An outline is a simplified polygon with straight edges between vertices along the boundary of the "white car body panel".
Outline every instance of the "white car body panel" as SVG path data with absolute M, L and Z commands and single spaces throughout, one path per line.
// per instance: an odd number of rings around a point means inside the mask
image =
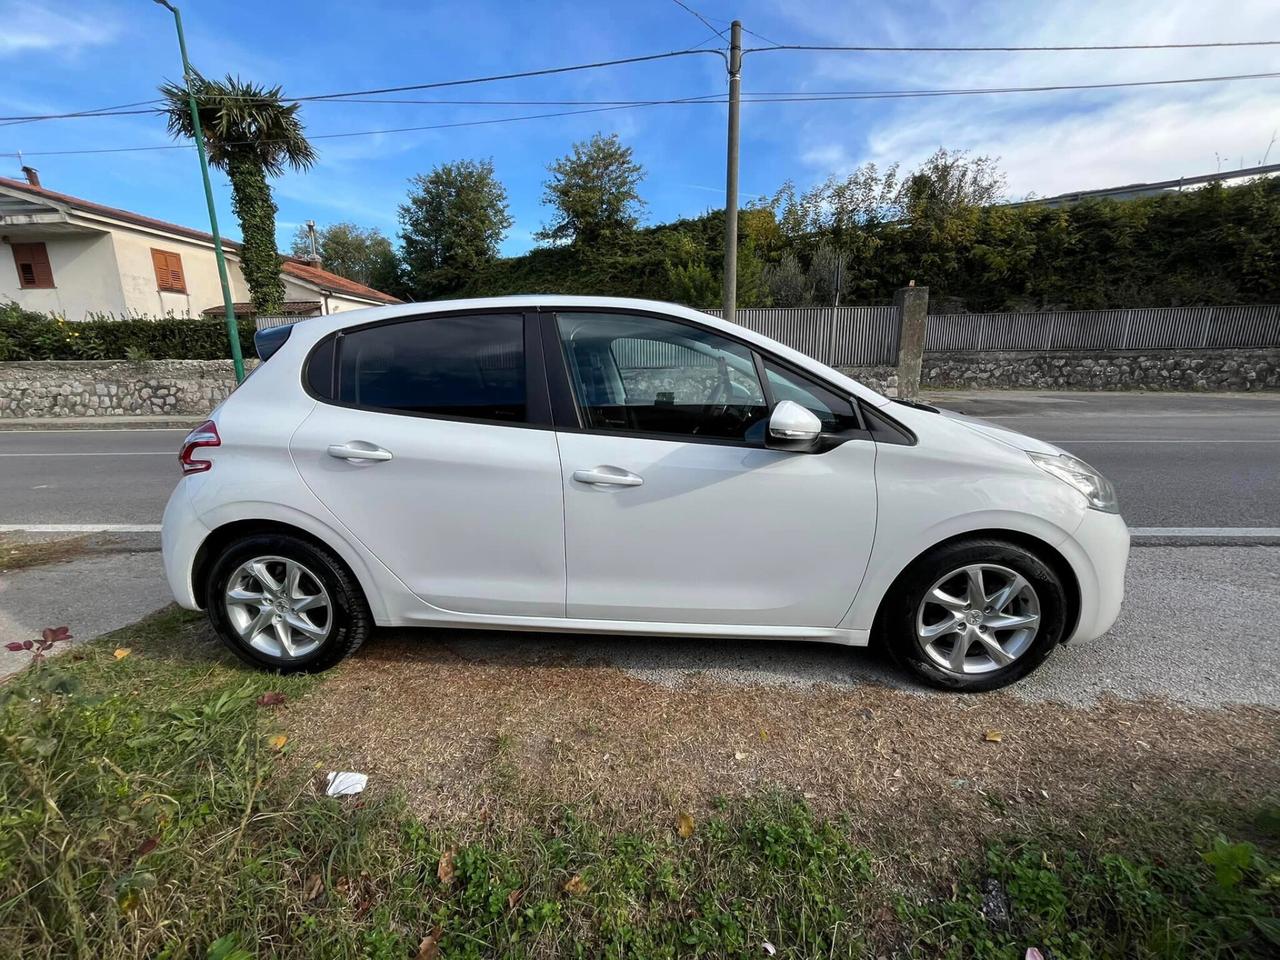
M 165 512 L 162 539 L 167 577 L 178 603 L 193 610 L 202 604 L 194 566 L 205 538 L 231 522 L 264 520 L 293 526 L 326 544 L 353 570 L 378 624 L 572 631 L 660 636 L 769 637 L 866 644 L 884 594 L 906 565 L 943 540 L 977 531 L 1008 531 L 1049 545 L 1067 562 L 1080 590 L 1074 640 L 1094 638 L 1109 628 L 1120 607 L 1129 534 L 1119 516 L 1089 509 L 1082 495 L 1032 464 L 1025 451 L 1057 452 L 1057 447 L 987 424 L 902 406 L 814 360 L 756 333 L 682 306 L 616 298 L 531 296 L 390 306 L 298 322 L 276 354 L 214 412 L 224 445 L 198 452 L 214 466 L 179 482 Z M 915 445 L 852 439 L 820 455 L 730 445 L 475 423 L 356 410 L 314 400 L 301 387 L 301 363 L 314 344 L 335 330 L 395 317 L 426 316 L 438 311 L 548 308 L 633 310 L 688 320 L 753 344 L 887 415 L 916 434 Z M 590 487 L 571 479 L 574 472 L 608 464 L 642 476 L 641 487 Z M 394 453 L 391 461 L 364 463 L 331 459 L 326 447 L 355 440 L 372 442 Z
M 850 441 L 821 456 L 804 456 L 753 447 L 582 433 L 559 435 L 564 471 L 565 551 L 568 567 L 567 615 L 574 617 L 645 621 L 728 622 L 781 626 L 836 627 L 862 580 L 875 538 L 875 443 Z M 642 477 L 642 486 L 594 486 L 573 479 L 574 471 L 612 466 Z
M 381 413 L 319 403 L 293 435 L 290 445 L 295 463 L 309 489 L 371 553 L 379 557 L 414 594 L 442 610 L 464 613 L 563 617 L 565 613 L 565 561 L 560 461 L 554 431 Z M 329 445 L 360 441 L 390 450 L 394 458 L 385 462 L 335 459 L 326 452 Z

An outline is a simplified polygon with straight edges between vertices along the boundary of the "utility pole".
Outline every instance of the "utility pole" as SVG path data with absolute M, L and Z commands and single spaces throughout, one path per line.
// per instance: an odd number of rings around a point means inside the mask
M 724 277 L 723 282 L 723 318 L 730 322 L 736 322 L 737 250 L 738 240 L 738 177 L 740 109 L 740 79 L 742 56 L 741 42 L 742 30 L 741 22 L 735 19 L 731 25 L 731 39 L 728 65 L 729 87 L 726 186 Z
M 155 2 L 169 10 L 174 17 L 183 67 L 184 82 L 188 93 L 188 100 L 208 211 L 216 261 L 223 295 L 230 349 L 237 385 L 245 380 L 244 365 L 235 313 L 234 302 L 230 287 L 226 263 L 217 221 L 215 204 L 209 172 L 203 133 L 193 86 L 193 72 L 188 59 L 180 11 L 168 0 L 155 0 Z

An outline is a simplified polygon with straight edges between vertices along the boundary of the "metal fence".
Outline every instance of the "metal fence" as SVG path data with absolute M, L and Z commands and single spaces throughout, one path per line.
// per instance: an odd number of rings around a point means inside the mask
M 292 323 L 308 318 L 298 315 L 279 315 L 275 316 L 259 316 L 255 317 L 256 330 L 262 330 Z
M 769 337 L 832 366 L 867 366 L 897 363 L 900 333 L 899 308 L 895 306 L 851 307 L 741 308 L 736 311 L 736 323 Z M 719 317 L 724 313 L 721 309 L 705 309 L 706 313 Z
M 925 342 L 925 353 L 1070 350 L 1079 351 L 1188 349 L 1280 346 L 1280 305 L 1150 308 L 1034 313 L 930 314 Z

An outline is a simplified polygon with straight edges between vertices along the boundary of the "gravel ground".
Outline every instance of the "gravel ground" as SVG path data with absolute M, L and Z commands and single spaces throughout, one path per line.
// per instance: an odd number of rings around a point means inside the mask
M 1026 700 L 1088 705 L 1107 693 L 1126 700 L 1154 696 L 1193 706 L 1253 705 L 1280 707 L 1280 562 L 1280 548 L 1268 546 L 1216 547 L 1134 547 L 1129 565 L 1126 602 L 1115 628 L 1098 641 L 1062 646 L 1035 674 L 1010 689 Z M 743 641 L 662 640 L 457 631 L 447 634 L 449 645 L 462 656 L 498 660 L 516 654 L 614 666 L 634 677 L 671 688 L 697 678 L 732 685 L 831 686 L 846 688 L 870 682 L 942 697 L 913 684 L 873 652 L 820 644 Z

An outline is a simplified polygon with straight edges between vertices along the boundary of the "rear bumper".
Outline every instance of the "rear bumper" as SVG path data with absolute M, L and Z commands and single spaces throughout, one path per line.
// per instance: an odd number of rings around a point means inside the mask
M 173 596 L 179 605 L 190 610 L 200 609 L 195 594 L 192 576 L 197 552 L 209 532 L 208 527 L 200 521 L 191 502 L 189 487 L 190 480 L 180 480 L 170 497 L 163 515 L 161 535 L 162 555 L 166 578 Z
M 1084 519 L 1072 536 L 1059 546 L 1076 573 L 1080 591 L 1080 612 L 1076 626 L 1069 639 L 1087 641 L 1102 636 L 1116 622 L 1124 597 L 1124 582 L 1130 546 L 1130 536 L 1127 526 L 1119 515 L 1087 509 Z

